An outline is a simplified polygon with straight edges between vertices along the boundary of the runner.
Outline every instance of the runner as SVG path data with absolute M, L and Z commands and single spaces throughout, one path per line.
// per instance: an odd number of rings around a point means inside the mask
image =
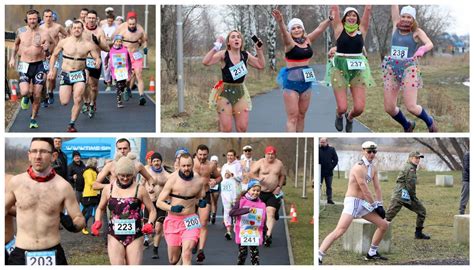
M 31 129 L 39 127 L 36 117 L 40 106 L 42 92 L 45 81 L 48 68 L 46 57 L 50 55 L 51 50 L 51 46 L 54 42 L 47 30 L 39 28 L 39 23 L 40 19 L 39 12 L 35 10 L 29 10 L 26 14 L 25 21 L 27 25 L 19 29 L 15 41 L 15 46 L 9 63 L 10 69 L 16 66 L 17 57 L 19 56 L 19 61 L 17 66 L 17 70 L 19 74 L 19 83 L 20 93 L 22 97 L 21 102 L 21 109 L 26 110 L 30 108 L 30 98 L 33 103 L 31 117 L 29 127 Z M 30 82 L 33 86 L 30 92 Z
M 72 188 L 68 182 L 60 176 L 51 168 L 53 145 L 53 138 L 32 138 L 28 153 L 28 158 L 31 165 L 26 172 L 15 176 L 7 183 L 5 197 L 5 210 L 6 214 L 15 204 L 16 208 L 16 227 L 17 231 L 15 247 L 9 257 L 8 264 L 13 265 L 66 265 L 67 261 L 60 243 L 59 222 L 69 231 L 77 233 L 85 227 L 85 220 L 81 213 Z M 67 211 L 68 215 L 62 214 L 63 206 Z
M 318 27 L 310 33 L 306 34 L 303 23 L 299 18 L 294 18 L 289 21 L 287 27 L 285 26 L 282 14 L 279 10 L 275 9 L 272 14 L 278 24 L 284 45 L 286 66 L 280 70 L 277 80 L 281 89 L 285 90 L 283 94 L 287 115 L 286 130 L 289 132 L 304 132 L 304 127 L 305 115 L 309 107 L 311 96 L 311 89 L 315 89 L 316 85 L 316 77 L 313 69 L 308 66 L 314 51 L 310 46 L 329 26 L 334 17 L 332 16 L 320 23 Z
M 126 23 L 121 24 L 117 29 L 115 33 L 123 36 L 124 40 L 123 39 L 124 45 L 129 51 L 131 55 L 133 73 L 136 78 L 138 82 L 138 89 L 140 97 L 139 101 L 139 105 L 145 105 L 146 101 L 144 94 L 144 83 L 142 75 L 144 56 L 148 54 L 147 41 L 147 35 L 144 30 L 142 26 L 138 24 L 137 14 L 134 10 L 127 13 L 127 19 Z M 127 89 L 127 95 L 123 96 L 126 102 L 131 96 L 131 91 L 130 89 L 132 84 L 130 84 Z
M 54 47 L 58 44 L 61 36 L 66 37 L 67 33 L 64 27 L 60 24 L 53 21 L 53 11 L 50 9 L 45 9 L 43 12 L 43 23 L 39 28 L 47 31 L 53 40 L 54 44 L 50 50 L 50 51 L 54 51 Z M 52 79 L 48 78 L 46 82 L 47 97 L 43 101 L 43 107 L 48 107 L 48 104 L 54 104 L 54 96 L 53 91 L 56 86 L 56 77 Z M 57 62 L 55 62 L 56 68 L 59 68 L 59 58 Z M 49 64 L 47 70 L 45 71 L 49 71 Z M 49 56 L 48 59 L 49 61 Z
M 423 85 L 418 60 L 427 52 L 433 48 L 433 44 L 424 31 L 418 27 L 416 19 L 416 10 L 410 6 L 404 6 L 399 14 L 399 5 L 392 5 L 391 11 L 393 26 L 392 42 L 391 43 L 390 56 L 386 56 L 382 64 L 384 85 L 384 103 L 385 111 L 396 121 L 402 126 L 405 132 L 413 132 L 415 125 L 415 121 L 408 121 L 398 106 L 397 102 L 399 91 L 402 90 L 403 99 L 405 106 L 410 113 L 423 120 L 427 125 L 429 132 L 437 132 L 438 129 L 433 117 L 428 114 L 423 107 L 417 104 L 417 99 L 418 89 L 421 89 Z M 419 47 L 419 43 L 424 44 Z
M 332 22 L 332 26 L 336 40 L 337 50 L 334 58 L 327 62 L 327 67 L 326 82 L 332 86 L 337 105 L 336 112 L 335 128 L 339 131 L 343 131 L 343 117 L 345 114 L 346 120 L 346 132 L 352 132 L 354 118 L 362 114 L 365 108 L 365 93 L 367 88 L 375 84 L 371 74 L 367 59 L 363 54 L 364 40 L 368 32 L 371 9 L 370 5 L 365 6 L 364 13 L 361 20 L 358 12 L 355 8 L 349 7 L 345 9 L 341 20 L 339 13 L 339 7 L 335 5 L 330 9 L 335 19 Z M 347 88 L 350 88 L 353 101 L 353 108 L 347 113 Z
M 175 153 L 175 160 L 174 167 L 175 171 L 179 170 L 179 158 L 182 154 L 187 153 L 185 154 L 190 154 L 188 149 L 185 147 L 178 147 Z
M 155 183 L 146 182 L 146 187 L 152 202 L 155 207 L 157 213 L 157 217 L 154 230 L 155 234 L 153 238 L 153 259 L 159 259 L 158 249 L 161 239 L 163 232 L 163 223 L 167 213 L 163 210 L 157 207 L 156 203 L 157 199 L 168 179 L 169 173 L 163 169 L 163 160 L 161 154 L 155 151 L 150 157 L 152 165 L 147 168 Z
M 219 183 L 220 183 L 222 178 L 217 175 L 219 175 L 216 165 L 208 160 L 209 148 L 205 145 L 202 144 L 197 147 L 196 152 L 196 156 L 194 160 L 194 165 L 193 169 L 195 173 L 201 177 L 202 181 L 204 181 L 204 190 L 205 194 L 206 206 L 198 209 L 198 214 L 200 219 L 201 227 L 199 241 L 197 246 L 198 252 L 196 258 L 196 262 L 201 263 L 204 261 L 205 257 L 203 249 L 204 249 L 206 243 L 208 231 L 207 224 L 208 226 L 211 207 L 211 198 L 210 185 L 214 186 Z M 217 176 L 215 179 L 211 179 L 211 175 Z
M 170 175 L 168 180 L 158 198 L 157 205 L 159 208 L 168 212 L 163 225 L 165 237 L 168 247 L 168 253 L 169 263 L 173 265 L 177 264 L 181 256 L 184 265 L 191 265 L 192 259 L 192 248 L 196 245 L 199 238 L 201 225 L 195 208 L 196 204 L 201 208 L 206 207 L 204 188 L 204 181 L 198 176 L 194 175 L 193 168 L 193 159 L 189 154 L 185 153 L 180 155 L 178 162 L 179 164 L 179 169 Z M 166 203 L 167 197 L 171 197 L 171 204 Z
M 256 44 L 257 57 L 244 50 L 244 44 L 242 35 L 239 31 L 235 30 L 228 34 L 226 40 L 220 35 L 214 43 L 214 47 L 204 56 L 202 63 L 207 66 L 217 64 L 221 64 L 222 80 L 215 85 L 211 93 L 209 101 L 212 108 L 216 108 L 219 119 L 219 130 L 222 132 L 232 132 L 232 120 L 234 120 L 237 132 L 247 132 L 249 112 L 252 107 L 250 96 L 248 91 L 244 83 L 245 77 L 248 73 L 247 64 L 261 70 L 264 69 L 265 64 L 263 46 L 261 42 Z M 222 45 L 225 45 L 225 50 L 221 50 Z
M 231 235 L 232 228 L 232 219 L 229 215 L 229 213 L 236 201 L 236 199 L 241 190 L 240 183 L 242 180 L 242 167 L 240 163 L 236 158 L 236 151 L 232 149 L 228 150 L 226 155 L 227 163 L 222 166 L 221 173 L 222 178 L 221 187 L 221 197 L 223 208 L 223 214 L 224 224 L 226 228 L 226 232 L 224 236 L 227 240 L 232 240 L 232 233 Z
M 99 26 L 102 27 L 104 26 L 102 25 L 108 24 L 108 19 L 110 15 L 114 15 L 113 16 L 115 20 L 114 9 L 113 7 L 108 7 L 106 8 L 105 9 L 105 19 L 101 20 L 100 19 Z M 113 34 L 113 33 L 114 32 L 110 33 Z
M 215 176 L 212 172 L 210 177 L 211 179 L 209 183 L 210 189 L 209 189 L 211 197 L 211 213 L 210 220 L 211 224 L 215 224 L 216 220 L 217 204 L 218 206 L 219 197 L 221 190 L 221 183 L 216 184 L 212 186 L 211 185 L 216 178 L 221 178 L 221 168 L 218 164 L 219 161 L 217 156 L 213 155 L 210 159 L 211 162 L 214 163 L 217 169 L 218 174 L 216 175 Z
M 16 215 L 16 208 L 17 207 L 13 206 L 6 212 L 5 219 L 5 265 L 8 265 L 8 262 L 9 256 L 14 249 L 15 247 L 15 243 L 16 237 L 15 239 L 14 222 L 15 222 L 14 218 Z M 5 176 L 5 189 L 9 184 L 10 180 L 12 179 L 13 175 L 7 174 Z
M 83 33 L 83 25 L 81 21 L 74 21 L 72 28 L 72 35 L 60 41 L 56 47 L 54 52 L 50 60 L 50 65 L 51 69 L 48 75 L 48 78 L 56 78 L 57 68 L 54 64 L 58 58 L 59 55 L 62 51 L 63 61 L 61 68 L 62 71 L 60 77 L 60 101 L 63 106 L 68 105 L 72 94 L 74 104 L 71 110 L 71 119 L 67 129 L 68 132 L 78 132 L 75 126 L 75 122 L 78 118 L 85 89 L 86 81 L 86 75 L 85 71 L 86 65 L 86 55 L 91 54 L 94 60 L 95 67 L 100 67 L 101 63 L 100 55 L 95 48 L 96 45 L 84 38 Z
M 122 98 L 125 92 L 126 85 L 129 80 L 130 76 L 132 72 L 132 68 L 131 59 L 132 57 L 126 47 L 123 46 L 123 36 L 119 35 L 115 35 L 112 48 L 105 58 L 105 72 L 110 71 L 112 77 L 115 82 L 116 89 L 117 107 L 119 108 L 123 108 L 123 102 Z
M 328 234 L 321 244 L 318 256 L 319 264 L 322 264 L 323 257 L 334 241 L 341 237 L 349 227 L 354 218 L 362 218 L 376 225 L 377 228 L 373 236 L 371 246 L 364 260 L 387 260 L 387 258 L 378 254 L 378 246 L 382 239 L 384 234 L 388 228 L 389 224 L 385 219 L 385 211 L 382 204 L 382 193 L 378 177 L 377 170 L 374 165 L 373 161 L 377 152 L 377 144 L 371 141 L 367 141 L 362 144 L 362 159 L 353 166 L 350 171 L 348 186 L 344 201 L 344 208 L 335 230 Z M 375 193 L 375 200 L 368 187 L 372 181 Z
M 264 151 L 265 157 L 257 161 L 251 168 L 250 177 L 259 179 L 261 186 L 260 199 L 266 204 L 266 232 L 264 242 L 264 246 L 269 247 L 272 242 L 272 233 L 275 223 L 279 218 L 279 214 L 278 214 L 283 196 L 282 187 L 286 182 L 286 172 L 282 161 L 276 158 L 277 151 L 274 146 L 267 146 Z
M 101 21 L 100 25 L 105 35 L 107 44 L 111 44 L 114 42 L 114 38 L 113 34 L 116 30 L 117 26 L 115 22 L 115 16 L 113 13 L 113 9 L 109 6 L 106 10 L 107 15 L 105 20 Z M 106 88 L 105 91 L 107 92 L 112 90 L 112 79 L 111 75 L 110 70 L 107 66 L 105 66 L 103 71 L 105 84 L 106 84 Z M 101 51 L 101 54 L 102 62 L 106 65 L 107 63 L 106 59 L 107 53 L 106 51 Z M 109 8 L 109 12 L 107 12 L 107 10 Z M 111 8 L 111 13 L 110 11 Z
M 113 161 L 108 163 L 103 167 L 98 176 L 93 186 L 94 189 L 99 190 L 103 189 L 107 185 L 103 184 L 107 176 L 111 184 L 117 180 L 117 174 L 115 171 L 116 163 L 117 162 Z M 120 153 L 123 156 L 127 156 L 131 151 L 130 141 L 125 138 L 121 138 L 116 141 L 116 153 Z M 145 181 L 153 181 L 152 176 L 148 172 L 142 163 L 136 160 L 134 161 L 135 167 L 135 171 L 141 174 Z
M 261 183 L 256 179 L 251 179 L 248 183 L 248 189 L 242 192 L 229 214 L 231 216 L 236 217 L 236 222 L 234 227 L 236 238 L 235 240 L 239 249 L 238 260 L 237 265 L 244 265 L 248 254 L 248 249 L 250 249 L 251 261 L 252 265 L 260 265 L 259 247 L 263 242 L 263 231 L 265 224 L 265 212 L 266 206 L 259 197 L 261 190 Z
M 86 110 L 90 119 L 94 116 L 97 109 L 98 83 L 102 70 L 102 62 L 99 67 L 93 64 L 92 60 L 89 56 L 86 61 L 86 65 L 88 73 L 87 84 L 86 90 L 84 95 L 84 99 L 85 103 L 82 110 Z M 94 43 L 94 47 L 95 53 L 100 54 L 101 50 L 108 52 L 110 49 L 107 43 L 105 34 L 101 27 L 97 27 L 97 12 L 94 10 L 89 10 L 86 18 L 86 22 L 84 32 L 84 37 L 85 39 Z
M 156 211 L 145 188 L 136 182 L 137 171 L 135 169 L 135 155 L 130 152 L 127 156 L 117 155 L 115 162 L 115 172 L 117 176 L 117 180 L 103 189 L 100 202 L 96 212 L 95 221 L 92 227 L 92 234 L 99 237 L 99 230 L 102 226 L 102 216 L 106 208 L 111 211 L 107 229 L 108 233 L 107 242 L 107 249 L 111 265 L 141 265 L 143 257 L 143 234 L 148 234 L 153 232 L 153 224 L 156 219 Z M 142 202 L 150 213 L 149 222 L 142 226 L 142 222 L 140 214 Z
M 402 170 L 398 175 L 396 182 L 397 182 L 392 194 L 392 198 L 386 214 L 386 221 L 391 222 L 402 208 L 404 207 L 417 214 L 416 222 L 415 239 L 430 239 L 430 236 L 426 235 L 422 232 L 425 218 L 426 218 L 426 209 L 418 198 L 416 192 L 416 186 L 417 182 L 416 170 L 421 160 L 424 156 L 417 151 L 409 152 L 409 157 Z
M 82 8 L 80 12 L 79 19 L 85 26 L 86 23 L 86 18 L 88 14 L 89 10 L 88 8 Z

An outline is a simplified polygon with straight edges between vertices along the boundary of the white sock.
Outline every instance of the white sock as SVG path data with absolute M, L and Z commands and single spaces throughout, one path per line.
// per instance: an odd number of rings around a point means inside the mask
M 368 252 L 369 256 L 373 256 L 377 253 L 378 247 L 379 246 L 372 245 L 371 246 Z
M 320 251 L 318 251 L 318 257 L 319 261 L 322 261 L 323 258 L 326 254 Z

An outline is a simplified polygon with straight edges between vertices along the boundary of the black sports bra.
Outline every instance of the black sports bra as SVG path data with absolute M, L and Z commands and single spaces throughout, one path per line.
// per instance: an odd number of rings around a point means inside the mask
M 362 50 L 364 46 L 364 42 L 362 34 L 360 32 L 354 36 L 352 38 L 344 29 L 336 42 L 337 50 L 338 53 L 355 54 L 362 53 Z
M 302 48 L 296 45 L 289 51 L 285 53 L 286 60 L 290 62 L 292 61 L 290 60 L 303 61 L 310 59 L 313 55 L 313 51 L 310 45 L 308 44 L 309 45 L 305 48 Z

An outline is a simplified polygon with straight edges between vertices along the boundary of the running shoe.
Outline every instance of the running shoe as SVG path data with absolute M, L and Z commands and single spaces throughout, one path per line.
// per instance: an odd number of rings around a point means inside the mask
M 335 129 L 336 127 L 337 131 L 341 132 L 343 129 L 343 119 L 342 115 L 340 118 L 336 113 L 335 125 Z
M 377 250 L 376 255 L 372 255 L 372 256 L 367 253 L 365 257 L 366 262 L 367 261 L 372 260 L 388 260 L 388 258 L 380 255 Z
M 54 94 L 55 93 L 51 92 L 49 93 L 48 94 L 48 103 L 50 104 L 54 104 Z
M 409 128 L 405 129 L 404 132 L 408 133 L 412 133 L 414 130 L 416 126 L 416 122 L 414 121 L 409 121 L 410 125 Z
M 153 247 L 153 252 L 152 259 L 159 259 L 158 251 L 158 247 L 153 246 L 155 247 Z
M 73 124 L 69 124 L 67 130 L 67 132 L 77 132 L 77 130 Z
M 132 98 L 132 90 L 129 88 L 127 88 L 126 91 L 129 98 Z
M 131 92 L 129 88 L 126 88 L 125 91 L 122 92 L 123 96 L 123 100 L 126 101 L 128 101 L 130 97 L 131 95 L 130 93 L 130 96 L 129 96 L 128 92 L 132 93 Z
M 84 235 L 88 235 L 89 233 L 89 232 L 85 227 L 83 230 L 82 228 L 82 232 Z
M 216 220 L 216 213 L 213 213 L 211 216 L 210 222 L 212 223 L 210 224 L 215 224 Z
M 118 101 L 117 103 L 117 107 L 119 108 L 123 108 L 124 106 L 122 101 Z
M 199 250 L 199 251 L 196 258 L 196 262 L 201 263 L 205 260 L 205 256 L 203 250 Z
M 144 240 L 143 246 L 144 245 L 146 247 L 150 246 L 149 245 L 149 241 L 148 236 L 145 235 Z
M 345 127 L 346 133 L 351 133 L 353 129 L 353 120 L 350 120 L 348 119 L 349 113 L 346 112 L 345 114 L 346 120 L 346 129 Z
M 29 97 L 26 97 L 26 96 L 22 98 L 21 101 L 20 106 L 21 104 L 21 109 L 26 110 L 28 110 L 30 108 Z
M 38 128 L 39 126 L 36 120 L 35 119 L 31 119 L 30 121 L 29 128 L 31 129 Z
M 272 243 L 272 236 L 265 235 L 264 245 L 267 247 L 271 247 L 270 246 Z
M 94 104 L 95 105 L 90 105 L 89 108 L 88 114 L 89 118 L 93 118 L 95 114 L 96 110 L 96 105 Z
M 230 232 L 226 232 L 225 234 L 225 238 L 228 240 L 232 240 L 232 237 Z
M 145 97 L 141 96 L 139 100 L 139 104 L 140 106 L 144 106 L 146 104 L 146 100 Z
M 430 133 L 434 133 L 438 132 L 437 124 L 436 123 L 433 117 L 432 118 L 432 123 L 430 127 L 429 126 L 429 131 Z
M 83 104 L 82 107 L 81 112 L 83 113 L 87 113 L 89 111 L 88 104 Z
M 109 85 L 107 85 L 106 89 L 105 87 L 105 92 L 110 92 L 112 89 L 113 88 Z
M 41 105 L 42 108 L 47 108 L 49 104 L 48 101 L 48 99 L 46 98 L 42 100 Z

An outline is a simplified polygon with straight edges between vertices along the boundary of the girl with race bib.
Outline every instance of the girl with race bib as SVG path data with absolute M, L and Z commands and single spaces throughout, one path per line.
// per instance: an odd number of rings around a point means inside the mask
M 152 233 L 154 229 L 153 223 L 157 215 L 155 208 L 152 204 L 150 197 L 144 186 L 140 185 L 135 181 L 137 173 L 134 164 L 135 154 L 129 154 L 125 157 L 119 154 L 116 159 L 115 170 L 117 177 L 116 181 L 104 187 L 99 205 L 96 211 L 95 221 L 92 227 L 92 234 L 98 236 L 102 224 L 101 220 L 106 207 L 110 210 L 110 219 L 107 228 L 107 246 L 109 258 L 112 265 L 141 265 L 143 256 L 143 235 Z M 147 223 L 142 226 L 141 207 L 142 203 L 144 204 L 149 213 L 149 218 Z
M 332 25 L 336 39 L 337 49 L 334 58 L 330 59 L 327 64 L 326 82 L 332 86 L 337 104 L 335 126 L 338 131 L 343 131 L 343 117 L 346 116 L 346 132 L 352 132 L 353 119 L 362 114 L 365 108 L 365 92 L 367 88 L 375 84 L 371 74 L 367 59 L 363 54 L 364 40 L 368 31 L 371 8 L 370 4 L 366 6 L 361 20 L 358 12 L 355 8 L 349 7 L 344 10 L 342 21 L 340 18 L 338 6 L 335 5 L 330 8 L 334 18 Z M 353 101 L 353 107 L 351 111 L 347 113 L 347 90 L 349 87 Z
M 256 45 L 257 56 L 255 56 L 244 50 L 244 42 L 241 32 L 234 30 L 228 34 L 224 44 L 224 37 L 218 37 L 213 47 L 205 56 L 202 63 L 207 66 L 221 63 L 222 79 L 212 88 L 209 100 L 209 104 L 211 108 L 216 108 L 219 119 L 219 130 L 223 132 L 232 132 L 232 120 L 234 119 L 237 132 L 247 132 L 249 111 L 252 107 L 250 95 L 244 83 L 245 78 L 248 73 L 247 66 L 249 65 L 259 69 L 264 69 L 265 63 L 262 42 L 259 42 L 260 46 Z M 222 45 L 226 46 L 226 50 L 221 50 Z
M 106 71 L 110 65 L 110 72 L 113 78 L 116 82 L 117 104 L 117 108 L 123 108 L 123 97 L 127 82 L 130 78 L 132 66 L 131 61 L 131 57 L 127 47 L 123 46 L 123 35 L 115 35 L 114 38 L 113 45 L 105 59 L 105 67 Z
M 329 25 L 333 17 L 331 16 L 320 24 L 315 30 L 307 34 L 302 21 L 298 18 L 294 18 L 290 20 L 287 27 L 284 25 L 282 13 L 278 10 L 273 10 L 272 14 L 278 24 L 285 47 L 285 59 L 288 65 L 281 69 L 277 78 L 277 81 L 282 89 L 285 90 L 283 94 L 285 106 L 287 114 L 286 130 L 289 132 L 300 132 L 304 131 L 304 127 L 305 115 L 308 109 L 311 98 L 311 89 L 315 89 L 316 83 L 315 71 L 309 65 L 310 60 L 313 55 L 313 50 L 310 44 L 323 33 Z
M 416 17 L 416 10 L 410 6 L 404 6 L 399 14 L 399 5 L 392 5 L 391 12 L 393 26 L 392 43 L 391 41 L 390 55 L 385 57 L 382 64 L 384 87 L 384 107 L 386 112 L 396 121 L 402 126 L 405 132 L 413 132 L 415 125 L 415 121 L 408 121 L 401 110 L 397 105 L 399 90 L 402 90 L 403 99 L 405 106 L 410 113 L 423 120 L 427 125 L 429 132 L 437 132 L 437 126 L 432 116 L 428 115 L 424 108 L 417 104 L 417 97 L 418 89 L 422 88 L 423 84 L 419 67 L 418 59 L 433 48 L 433 44 L 424 31 L 417 26 Z M 421 42 L 422 46 L 418 46 Z
M 248 182 L 247 190 L 243 191 L 230 212 L 229 215 L 236 218 L 236 223 L 234 224 L 235 240 L 239 249 L 238 260 L 237 265 L 244 265 L 248 254 L 248 249 L 250 249 L 251 265 L 258 265 L 260 264 L 258 247 L 262 245 L 263 241 L 263 229 L 265 225 L 265 221 L 266 205 L 259 198 L 261 187 L 260 180 L 252 179 Z

